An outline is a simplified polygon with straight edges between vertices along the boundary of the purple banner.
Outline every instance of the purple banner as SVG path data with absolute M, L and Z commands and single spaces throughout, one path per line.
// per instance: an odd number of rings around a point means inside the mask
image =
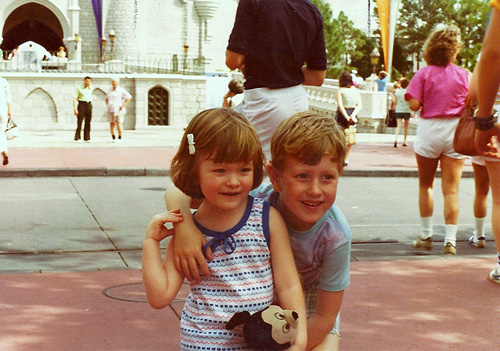
M 103 21 L 102 16 L 102 0 L 92 0 L 92 4 L 96 22 L 97 29 L 99 40 L 99 47 L 101 47 L 100 42 L 101 44 L 102 34 L 102 25 Z

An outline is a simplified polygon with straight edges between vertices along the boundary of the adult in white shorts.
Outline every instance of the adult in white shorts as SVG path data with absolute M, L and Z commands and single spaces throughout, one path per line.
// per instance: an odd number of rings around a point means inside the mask
M 445 235 L 443 253 L 452 255 L 456 254 L 456 238 L 459 207 L 458 196 L 458 188 L 464 162 L 466 157 L 455 152 L 452 145 L 454 133 L 461 113 L 464 107 L 468 89 L 468 71 L 453 64 L 462 45 L 460 37 L 460 29 L 453 25 L 439 25 L 429 36 L 424 46 L 424 58 L 428 65 L 417 71 L 410 83 L 405 94 L 405 98 L 409 103 L 410 109 L 414 111 L 420 110 L 421 119 L 417 128 L 417 136 L 414 144 L 419 176 L 419 204 L 421 227 L 421 232 L 413 243 L 414 247 L 429 250 L 433 247 L 433 186 L 438 163 L 441 167 L 442 189 L 444 202 Z
M 280 122 L 298 112 L 305 111 L 309 109 L 308 97 L 307 93 L 302 85 L 298 85 L 293 87 L 277 89 L 261 88 L 257 88 L 245 90 L 243 102 L 234 109 L 242 114 L 248 119 L 255 129 L 257 133 L 267 160 L 270 160 L 270 147 L 272 136 Z
M 9 163 L 7 141 L 5 131 L 7 127 L 8 121 L 11 117 L 11 111 L 12 97 L 9 84 L 6 79 L 0 76 L 0 152 L 3 159 L 1 164 L 6 165 Z
M 126 112 L 125 106 L 129 103 L 132 97 L 125 89 L 119 86 L 119 78 L 111 78 L 112 88 L 108 92 L 106 96 L 107 111 L 108 121 L 110 124 L 110 130 L 113 142 L 121 142 L 122 138 L 122 126 Z M 116 139 L 115 130 L 115 125 L 118 132 L 118 139 Z

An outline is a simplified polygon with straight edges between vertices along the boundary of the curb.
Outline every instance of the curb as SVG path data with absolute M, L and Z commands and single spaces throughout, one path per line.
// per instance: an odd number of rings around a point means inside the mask
M 100 167 L 98 168 L 62 168 L 32 169 L 22 169 L 0 170 L 0 178 L 19 178 L 42 177 L 105 177 L 103 176 L 115 177 L 124 176 L 124 177 L 147 176 L 170 176 L 170 169 L 166 168 L 114 168 Z
M 163 176 L 170 176 L 170 168 L 125 168 L 103 167 L 95 168 L 58 168 L 36 169 L 12 169 L 4 170 L 0 169 L 0 178 L 20 178 L 43 177 L 127 177 L 154 176 L 158 177 Z M 418 170 L 386 170 L 382 169 L 378 170 L 364 170 L 346 169 L 342 176 L 345 177 L 409 177 L 418 178 Z M 462 178 L 474 178 L 473 171 L 463 171 Z M 438 171 L 435 177 L 440 177 L 442 172 Z

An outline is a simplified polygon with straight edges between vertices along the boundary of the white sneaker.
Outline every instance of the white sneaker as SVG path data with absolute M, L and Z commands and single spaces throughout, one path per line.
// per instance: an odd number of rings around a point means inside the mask
M 469 243 L 473 246 L 479 248 L 484 248 L 486 240 L 484 236 L 482 236 L 476 239 L 475 235 L 474 235 L 469 238 Z
M 74 140 L 75 142 L 80 143 L 83 141 L 80 139 L 77 140 Z
M 122 139 L 116 139 L 115 142 L 118 143 L 122 143 Z
M 495 283 L 500 284 L 500 273 L 497 267 L 497 269 L 491 271 L 489 275 L 489 280 Z

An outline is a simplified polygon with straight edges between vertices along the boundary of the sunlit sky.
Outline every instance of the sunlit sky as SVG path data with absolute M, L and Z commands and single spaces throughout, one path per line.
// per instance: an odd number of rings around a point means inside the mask
M 371 1 L 371 6 L 375 5 L 372 0 L 325 0 L 329 3 L 333 13 L 334 18 L 337 18 L 340 11 L 343 11 L 347 16 L 354 24 L 354 26 L 365 31 L 368 29 L 368 2 Z M 373 21 L 372 23 L 372 30 L 374 29 L 373 26 L 376 25 Z M 369 11 L 373 13 L 373 8 Z

